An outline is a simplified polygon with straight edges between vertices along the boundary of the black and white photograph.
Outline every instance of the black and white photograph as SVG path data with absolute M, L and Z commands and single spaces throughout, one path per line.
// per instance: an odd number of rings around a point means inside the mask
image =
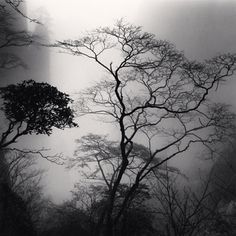
M 236 0 L 25 0 L 0 0 L 0 236 L 236 236 Z

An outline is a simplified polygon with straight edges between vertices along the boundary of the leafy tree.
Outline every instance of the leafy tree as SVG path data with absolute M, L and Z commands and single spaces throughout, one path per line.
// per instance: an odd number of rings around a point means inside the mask
M 5 116 L 5 121 L 6 129 L 1 133 L 0 144 L 0 154 L 1 152 L 0 167 L 1 171 L 0 178 L 0 191 L 1 195 L 0 204 L 0 221 L 2 230 L 6 235 L 10 234 L 10 230 L 14 228 L 15 235 L 31 235 L 39 223 L 42 211 L 43 204 L 39 182 L 41 178 L 41 171 L 33 168 L 35 160 L 31 155 L 38 154 L 51 161 L 59 159 L 55 156 L 51 158 L 44 155 L 41 150 L 34 151 L 20 150 L 16 151 L 11 147 L 21 136 L 31 134 L 45 134 L 50 135 L 53 127 L 61 129 L 68 127 L 73 127 L 77 126 L 73 119 L 74 118 L 73 111 L 70 107 L 71 100 L 68 95 L 59 91 L 54 87 L 46 83 L 37 83 L 33 80 L 29 80 L 15 85 L 10 85 L 6 87 L 0 88 L 0 95 L 2 99 L 1 111 Z M 14 225 L 14 221 L 19 221 L 22 226 Z M 13 210 L 19 207 L 19 211 Z M 8 218 L 3 218 L 5 214 Z
M 0 89 L 1 102 L 1 122 L 0 145 L 0 227 L 1 235 L 23 235 L 27 236 L 36 235 L 35 226 L 38 226 L 42 211 L 43 201 L 40 183 L 42 171 L 34 168 L 35 163 L 35 159 L 32 155 L 37 154 L 49 159 L 41 153 L 45 150 L 31 151 L 14 151 L 6 152 L 10 145 L 16 142 L 20 136 L 34 133 L 51 135 L 52 127 L 62 128 L 77 126 L 72 120 L 73 118 L 72 110 L 68 107 L 71 101 L 67 95 L 58 91 L 56 88 L 46 84 L 40 84 L 30 80 L 17 85 L 11 85 Z M 20 66 L 26 68 L 27 66 L 22 58 L 24 47 L 33 44 L 38 37 L 27 31 L 23 22 L 26 20 L 36 23 L 41 23 L 35 19 L 31 18 L 21 10 L 21 5 L 25 1 L 21 0 L 4 0 L 0 2 L 0 72 L 8 73 L 8 69 L 13 69 Z M 2 119 L 5 112 L 5 123 Z M 55 95 L 55 99 L 49 97 Z M 54 157 L 49 161 L 55 161 Z M 45 119 L 56 119 L 50 121 Z M 42 127 L 44 121 L 46 126 Z M 6 131 L 1 130 L 7 127 Z M 52 109 L 50 114 L 49 108 Z M 49 99 L 48 102 L 44 98 Z
M 232 123 L 234 116 L 224 104 L 212 104 L 208 99 L 209 93 L 220 84 L 220 82 L 233 75 L 236 68 L 236 54 L 230 54 L 220 55 L 204 62 L 190 61 L 169 42 L 155 39 L 153 34 L 143 32 L 141 28 L 126 23 L 121 20 L 112 28 L 100 28 L 89 33 L 84 37 L 74 40 L 67 40 L 58 42 L 58 47 L 73 55 L 82 56 L 93 61 L 106 71 L 107 77 L 81 93 L 78 102 L 77 110 L 79 115 L 91 114 L 100 115 L 106 120 L 114 122 L 119 131 L 119 152 L 121 161 L 109 193 L 108 204 L 105 217 L 106 231 L 107 236 L 114 236 L 114 229 L 122 214 L 115 215 L 115 207 L 116 197 L 123 178 L 129 170 L 129 164 L 133 160 L 132 156 L 135 141 L 141 142 L 148 150 L 145 162 L 133 176 L 133 181 L 120 209 L 125 209 L 140 183 L 146 180 L 151 173 L 169 160 L 184 153 L 194 144 L 201 144 L 213 151 L 211 145 L 224 140 L 234 129 Z
M 61 129 L 68 127 L 77 127 L 76 123 L 73 121 L 74 117 L 73 112 L 69 105 L 72 101 L 68 95 L 57 90 L 57 88 L 45 83 L 38 83 L 32 80 L 24 81 L 16 85 L 10 85 L 0 89 L 0 94 L 3 100 L 3 104 L 1 109 L 5 114 L 8 123 L 8 127 L 5 132 L 2 133 L 0 141 L 0 149 L 4 148 L 15 142 L 21 136 L 29 134 L 45 134 L 50 135 L 53 127 Z

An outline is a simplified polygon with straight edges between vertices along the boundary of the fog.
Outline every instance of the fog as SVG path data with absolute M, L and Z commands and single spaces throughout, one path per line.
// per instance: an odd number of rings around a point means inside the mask
M 112 0 L 91 1 L 69 0 L 65 3 L 65 1 L 52 0 L 28 0 L 26 5 L 27 13 L 30 17 L 35 17 L 40 19 L 44 19 L 44 26 L 35 26 L 33 22 L 28 22 L 28 27 L 33 30 L 37 27 L 42 27 L 46 28 L 49 34 L 50 42 L 54 43 L 56 40 L 71 39 L 75 39 L 83 35 L 87 31 L 103 26 L 112 26 L 117 19 L 123 18 L 128 22 L 133 24 L 142 26 L 145 31 L 155 34 L 158 38 L 167 40 L 176 45 L 176 48 L 183 51 L 187 57 L 193 60 L 202 60 L 210 58 L 220 53 L 236 52 L 236 1 L 210 0 L 203 1 L 192 0 L 188 1 L 176 0 L 169 1 L 161 0 L 122 0 L 118 1 Z M 38 58 L 36 63 L 33 63 L 34 69 L 29 62 L 29 67 L 31 66 L 31 72 L 26 72 L 26 76 L 34 78 L 42 76 L 49 79 L 50 83 L 62 91 L 69 93 L 73 97 L 75 93 L 91 85 L 96 81 L 103 77 L 103 70 L 89 61 L 83 58 L 60 53 L 60 49 L 48 49 L 43 53 L 40 48 L 35 53 Z M 75 149 L 75 145 L 74 140 L 88 133 L 109 133 L 113 138 L 117 135 L 112 125 L 102 124 L 93 119 L 82 118 L 78 120 L 79 124 L 79 128 L 61 131 L 55 130 L 50 137 L 35 137 L 32 143 L 32 137 L 27 137 L 21 142 L 37 147 L 39 140 L 47 148 L 51 148 L 53 152 L 62 153 L 66 156 L 72 156 Z M 52 165 L 45 161 L 40 164 L 48 169 L 44 182 L 46 193 L 50 195 L 55 202 L 61 202 L 70 196 L 69 192 L 72 188 L 78 177 L 76 173 L 65 171 L 63 167 Z M 236 81 L 232 78 L 215 93 L 211 95 L 212 99 L 230 104 L 235 108 L 236 95 L 235 91 L 236 85 Z M 197 170 L 202 164 L 207 165 L 205 163 L 189 155 L 184 158 L 177 158 L 172 162 L 185 172 L 192 172 Z M 46 12 L 48 16 L 45 21 L 45 13 L 44 18 L 39 16 L 41 12 Z M 44 71 L 37 71 L 37 68 L 44 68 Z
M 1 97 L 0 124 L 0 234 L 6 235 L 43 236 L 67 235 L 96 236 L 129 236 L 160 235 L 165 236 L 236 235 L 236 163 L 235 159 L 236 149 L 236 79 L 236 1 L 218 0 L 93 0 L 89 1 L 73 0 L 64 1 L 52 0 L 0 0 L 0 93 Z

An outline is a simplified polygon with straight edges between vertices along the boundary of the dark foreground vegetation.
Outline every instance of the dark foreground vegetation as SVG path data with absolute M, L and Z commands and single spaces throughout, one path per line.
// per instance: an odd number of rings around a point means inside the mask
M 1 107 L 0 165 L 0 236 L 78 236 L 155 236 L 236 235 L 236 223 L 235 152 L 235 115 L 226 104 L 219 104 L 210 100 L 209 94 L 220 86 L 222 82 L 233 77 L 236 67 L 236 54 L 219 55 L 204 62 L 190 61 L 169 42 L 156 39 L 154 35 L 145 32 L 140 28 L 120 20 L 111 28 L 98 28 L 80 39 L 60 41 L 50 46 L 56 47 L 71 55 L 85 57 L 104 69 L 106 77 L 91 87 L 80 92 L 72 108 L 72 101 L 69 96 L 47 83 L 41 83 L 21 78 L 18 83 L 0 87 Z M 60 155 L 48 156 L 44 149 L 34 150 L 20 148 L 15 145 L 22 137 L 32 135 L 51 135 L 53 129 L 78 128 L 75 118 L 94 115 L 105 122 L 113 123 L 118 134 L 115 140 L 106 134 L 88 134 L 76 140 L 77 146 L 73 157 L 65 161 Z M 36 36 L 32 37 L 27 31 L 20 31 L 14 27 L 14 13 L 38 24 L 42 24 L 24 14 L 19 7 L 22 2 L 5 0 L 0 4 L 1 20 L 5 24 L 0 24 L 0 72 L 24 65 L 23 61 L 11 50 L 8 54 L 7 49 L 13 47 L 22 47 L 39 42 Z M 49 161 L 64 165 L 69 169 L 77 169 L 86 181 L 75 185 L 72 191 L 72 198 L 57 206 L 44 196 L 41 180 L 44 171 L 38 168 L 37 163 L 38 158 L 45 158 Z M 214 161 L 208 171 L 201 174 L 198 181 L 194 184 L 176 168 L 168 164 L 174 157 L 194 155 L 193 145 L 202 151 L 201 155 Z

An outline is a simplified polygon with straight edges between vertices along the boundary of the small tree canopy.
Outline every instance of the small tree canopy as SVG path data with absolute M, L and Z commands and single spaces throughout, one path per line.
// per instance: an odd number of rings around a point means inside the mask
M 75 127 L 78 125 L 73 121 L 74 117 L 73 112 L 69 105 L 72 101 L 67 94 L 61 92 L 57 90 L 57 88 L 50 85 L 46 83 L 38 83 L 32 80 L 30 80 L 14 85 L 10 85 L 6 87 L 0 89 L 0 94 L 3 99 L 3 105 L 1 109 L 5 112 L 5 116 L 10 122 L 14 124 L 21 123 L 26 123 L 26 127 L 24 130 L 24 134 L 45 134 L 50 135 L 53 127 L 63 129 L 67 127 Z

